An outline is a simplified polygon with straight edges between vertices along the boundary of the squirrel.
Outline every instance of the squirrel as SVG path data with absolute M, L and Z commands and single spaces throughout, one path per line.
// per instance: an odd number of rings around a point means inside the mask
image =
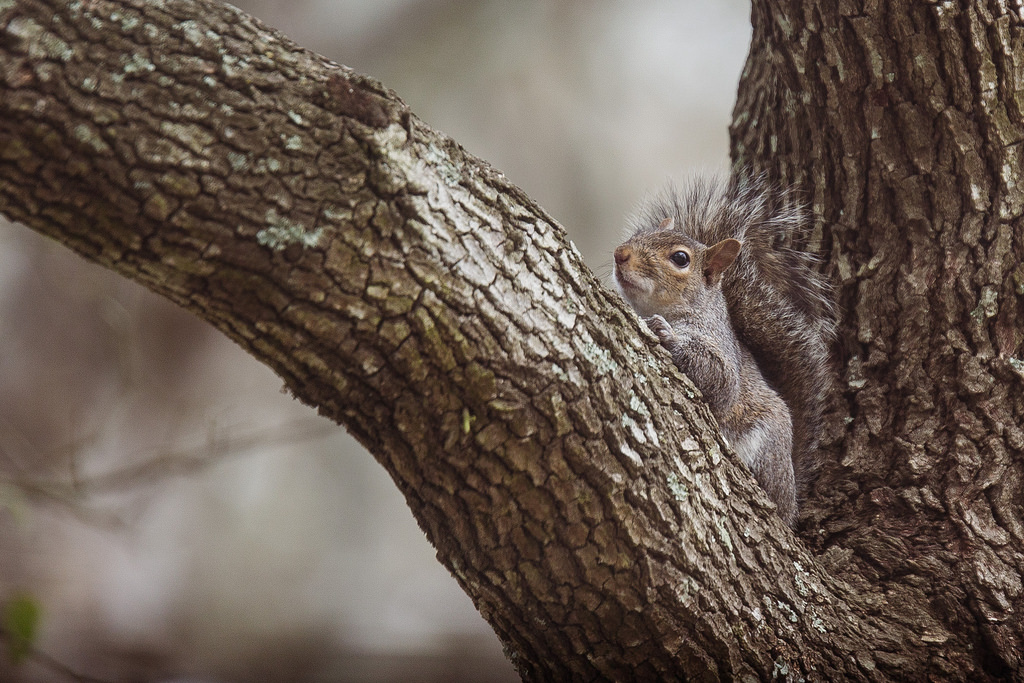
M 817 257 L 787 246 L 805 230 L 806 220 L 791 191 L 734 175 L 730 180 L 700 179 L 683 191 L 671 188 L 647 201 L 637 213 L 630 238 L 614 251 L 614 275 L 619 291 L 655 333 L 676 364 L 702 392 L 726 439 L 750 469 L 789 526 L 795 525 L 798 504 L 814 473 L 815 453 L 821 436 L 823 407 L 833 388 L 828 352 L 836 330 L 836 311 L 829 281 L 814 269 Z

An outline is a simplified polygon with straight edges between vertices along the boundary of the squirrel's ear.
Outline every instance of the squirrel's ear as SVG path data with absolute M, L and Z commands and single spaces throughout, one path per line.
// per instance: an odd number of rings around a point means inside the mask
M 739 253 L 742 243 L 735 239 L 730 238 L 721 241 L 706 250 L 704 256 L 704 277 L 709 285 L 717 284 L 722 274 L 734 261 Z

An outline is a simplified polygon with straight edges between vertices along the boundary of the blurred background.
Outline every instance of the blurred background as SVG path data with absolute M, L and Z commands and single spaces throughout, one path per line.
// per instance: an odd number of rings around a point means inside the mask
M 282 393 L 280 379 L 199 320 L 25 229 L 0 220 L 0 603 L 39 606 L 38 655 L 16 668 L 0 652 L 0 681 L 74 681 L 61 667 L 105 681 L 517 681 L 493 633 L 440 563 L 385 473 L 344 431 Z M 695 171 L 727 169 L 727 126 L 750 34 L 748 5 L 745 1 L 627 0 L 250 0 L 236 3 L 306 47 L 375 77 L 397 92 L 421 118 L 504 172 L 562 223 L 593 270 L 606 277 L 628 213 L 644 193 Z

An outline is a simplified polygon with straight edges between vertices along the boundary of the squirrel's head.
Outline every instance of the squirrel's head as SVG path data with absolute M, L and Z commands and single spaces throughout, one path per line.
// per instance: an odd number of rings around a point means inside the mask
M 742 245 L 737 239 L 728 238 L 708 247 L 680 232 L 673 230 L 674 220 L 668 217 L 654 230 L 638 232 L 614 251 L 614 264 L 615 280 L 620 292 L 643 318 L 658 314 L 668 317 L 674 311 L 687 311 L 709 291 L 720 286 L 722 273 L 734 262 Z

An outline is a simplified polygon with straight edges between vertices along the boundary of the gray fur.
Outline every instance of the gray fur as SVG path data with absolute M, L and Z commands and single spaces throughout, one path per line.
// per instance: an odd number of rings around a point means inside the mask
M 673 219 L 672 229 L 703 245 L 711 245 L 731 237 L 743 242 L 737 260 L 723 273 L 721 287 L 735 335 L 752 355 L 765 379 L 780 392 L 792 416 L 792 455 L 800 497 L 804 496 L 814 473 L 824 408 L 833 390 L 833 377 L 829 362 L 830 348 L 836 332 L 836 309 L 829 281 L 816 269 L 818 258 L 789 246 L 804 236 L 807 224 L 806 214 L 791 192 L 759 180 L 701 178 L 682 189 L 671 187 L 646 201 L 632 221 L 632 240 L 652 236 L 667 217 Z

